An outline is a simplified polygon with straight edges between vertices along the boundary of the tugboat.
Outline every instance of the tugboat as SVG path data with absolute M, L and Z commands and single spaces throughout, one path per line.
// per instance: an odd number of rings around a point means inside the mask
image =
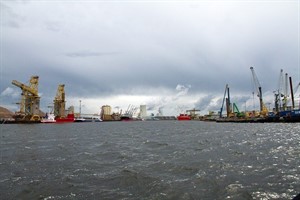
M 46 113 L 46 115 L 43 119 L 42 117 L 41 123 L 56 123 L 55 116 L 53 113 L 48 113 L 50 114 Z
M 181 115 L 177 116 L 177 120 L 191 120 L 191 117 L 187 114 L 179 114 Z

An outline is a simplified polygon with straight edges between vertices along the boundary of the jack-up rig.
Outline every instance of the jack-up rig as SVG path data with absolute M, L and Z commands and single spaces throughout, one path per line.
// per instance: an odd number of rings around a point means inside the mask
M 32 76 L 29 82 L 29 85 L 26 85 L 18 81 L 14 80 L 13 79 L 12 84 L 18 87 L 22 90 L 21 96 L 22 96 L 20 103 L 20 110 L 16 113 L 14 117 L 16 121 L 23 122 L 40 122 L 40 118 L 39 114 L 40 110 L 40 98 L 38 94 L 38 81 L 39 77 L 37 76 Z
M 56 122 L 74 122 L 74 110 L 70 109 L 69 108 L 68 112 L 66 116 L 65 103 L 66 105 L 65 96 L 65 92 L 64 88 L 65 86 L 64 84 L 60 84 L 58 87 L 56 95 L 54 99 L 54 113 Z
M 65 86 L 64 84 L 60 84 L 57 89 L 57 92 L 53 102 L 54 102 L 54 115 L 58 117 L 65 117 L 65 95 L 64 86 Z

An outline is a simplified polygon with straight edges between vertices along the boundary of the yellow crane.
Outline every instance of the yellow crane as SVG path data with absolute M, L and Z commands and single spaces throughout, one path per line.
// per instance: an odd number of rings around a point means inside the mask
M 22 90 L 21 96 L 22 94 L 22 96 L 20 104 L 20 110 L 18 114 L 18 120 L 22 120 L 25 121 L 27 120 L 32 121 L 38 121 L 40 120 L 39 113 L 40 111 L 39 106 L 40 102 L 40 98 L 38 94 L 38 81 L 39 77 L 37 76 L 32 76 L 29 82 L 29 86 L 15 80 L 12 81 L 12 84 L 18 87 Z

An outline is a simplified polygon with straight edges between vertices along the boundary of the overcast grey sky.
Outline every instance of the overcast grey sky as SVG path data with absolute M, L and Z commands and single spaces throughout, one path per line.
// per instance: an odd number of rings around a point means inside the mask
M 261 84 L 267 101 L 273 102 L 273 92 L 278 86 L 280 68 L 292 76 L 295 86 L 300 81 L 299 68 L 299 0 L 281 1 L 244 1 L 240 0 L 226 1 L 108 1 L 95 0 L 91 1 L 68 0 L 62 1 L 1 1 L 1 105 L 16 110 L 15 102 L 19 101 L 21 90 L 10 83 L 13 79 L 27 84 L 32 75 L 39 75 L 39 92 L 41 96 L 41 109 L 46 110 L 47 105 L 51 104 L 56 93 L 58 84 L 65 83 L 67 106 L 74 105 L 76 110 L 81 99 L 84 113 L 99 112 L 100 107 L 105 104 L 126 109 L 129 104 L 137 105 L 145 104 L 155 112 L 159 107 L 163 108 L 165 114 L 177 114 L 187 109 L 197 108 L 205 112 L 219 109 L 226 83 L 230 86 L 232 99 L 241 107 L 253 107 L 251 66 L 253 66 Z

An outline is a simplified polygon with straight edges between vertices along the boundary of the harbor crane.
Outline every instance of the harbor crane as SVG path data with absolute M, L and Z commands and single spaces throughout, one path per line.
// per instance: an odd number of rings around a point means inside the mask
M 191 118 L 192 119 L 196 119 L 197 117 L 197 116 L 196 112 L 200 112 L 200 110 L 198 109 L 194 109 L 196 108 L 190 110 L 186 110 L 187 113 L 189 113 L 189 115 Z
M 225 99 L 228 86 L 228 84 L 226 84 L 225 89 L 224 95 L 221 108 L 220 109 L 219 117 L 222 118 L 222 114 L 224 106 Z
M 224 108 L 224 103 L 226 103 L 226 107 L 227 115 L 228 118 L 231 112 L 231 107 L 230 98 L 229 87 L 227 83 L 225 87 L 224 95 L 222 103 L 222 108 L 221 106 L 219 117 L 221 118 L 223 117 L 222 113 Z M 226 99 L 226 95 L 227 93 L 227 97 Z
M 288 90 L 288 75 L 286 72 L 284 77 L 283 72 L 283 70 L 281 69 L 280 71 L 279 84 L 277 93 L 275 93 L 275 109 L 278 113 L 279 110 L 287 110 L 288 99 L 289 95 Z
M 39 121 L 40 119 L 39 113 L 40 111 L 39 107 L 40 103 L 40 98 L 38 94 L 38 81 L 39 77 L 37 76 L 32 76 L 29 82 L 29 86 L 22 83 L 16 80 L 12 80 L 12 84 L 18 87 L 22 90 L 21 96 L 22 94 L 22 96 L 20 104 L 20 110 L 17 114 L 16 116 L 16 120 L 27 121 Z
M 54 101 L 54 115 L 60 117 L 65 117 L 65 93 L 64 86 L 65 86 L 64 84 L 60 84 L 57 89 L 57 91 Z
M 223 116 L 222 112 L 223 112 L 224 107 L 224 103 L 226 103 L 226 108 L 227 118 L 236 117 L 243 117 L 244 115 L 239 110 L 236 104 L 237 103 L 231 103 L 230 96 L 230 90 L 228 84 L 226 84 L 224 94 L 223 100 L 222 102 L 222 106 L 220 110 L 219 117 L 222 118 Z M 227 93 L 227 98 L 226 96 Z
M 259 97 L 260 109 L 260 115 L 262 116 L 266 116 L 268 114 L 268 110 L 263 101 L 262 93 L 262 89 L 260 84 L 253 67 L 250 67 L 250 69 L 252 73 L 253 80 L 255 85 L 255 87 L 257 91 L 257 96 Z

